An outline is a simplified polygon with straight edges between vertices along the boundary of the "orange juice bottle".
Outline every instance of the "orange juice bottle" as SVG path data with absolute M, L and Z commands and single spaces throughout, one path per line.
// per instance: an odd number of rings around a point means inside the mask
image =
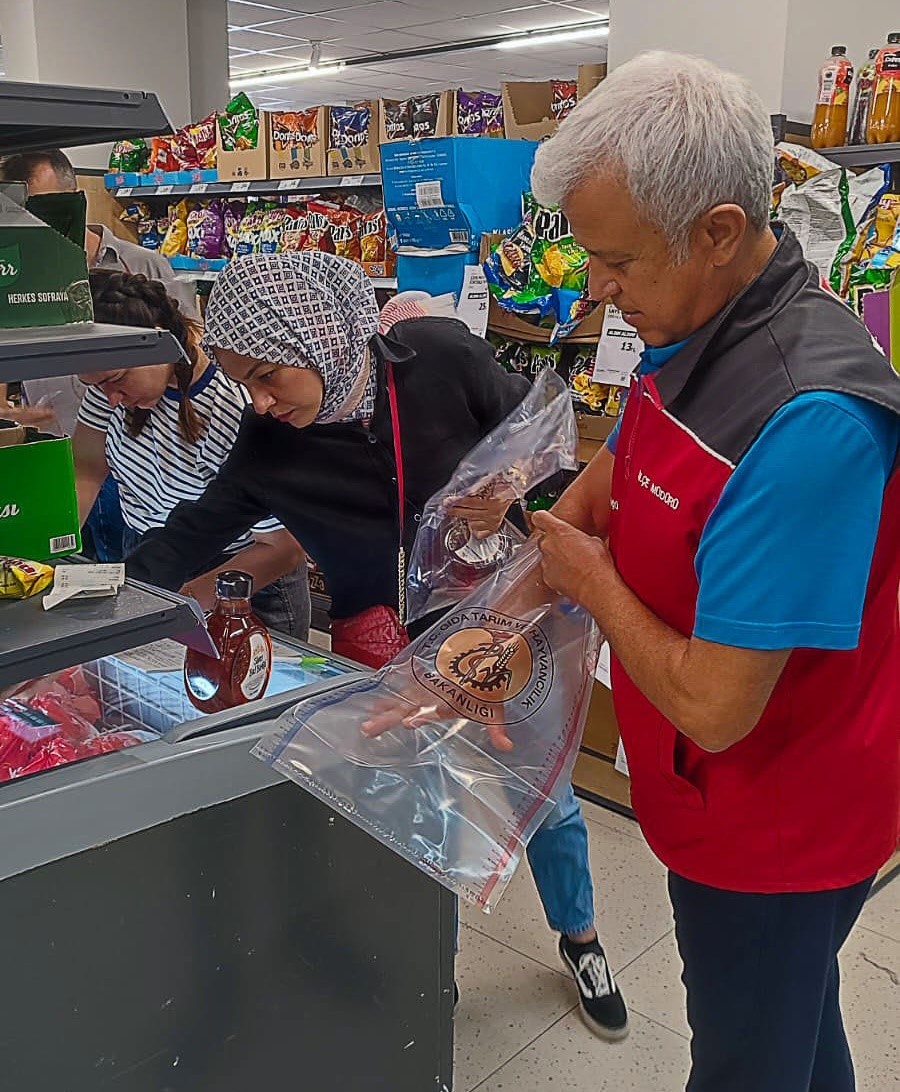
M 867 127 L 867 142 L 871 144 L 880 144 L 900 142 L 900 33 L 890 33 L 887 46 L 880 50 L 875 61 L 874 83 Z
M 846 56 L 846 46 L 832 46 L 831 55 L 821 68 L 819 76 L 819 91 L 810 136 L 811 146 L 816 149 L 843 146 L 846 142 L 849 111 L 850 90 L 853 77 L 853 66 Z

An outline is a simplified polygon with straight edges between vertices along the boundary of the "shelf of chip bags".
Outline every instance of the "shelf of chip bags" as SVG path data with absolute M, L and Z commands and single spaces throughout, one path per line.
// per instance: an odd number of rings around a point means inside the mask
M 143 184 L 112 187 L 110 191 L 115 197 L 122 199 L 140 197 L 197 195 L 214 196 L 274 196 L 288 194 L 307 193 L 312 194 L 327 190 L 381 187 L 382 181 L 380 173 L 335 177 L 287 178 L 253 181 L 167 183 L 155 185 Z

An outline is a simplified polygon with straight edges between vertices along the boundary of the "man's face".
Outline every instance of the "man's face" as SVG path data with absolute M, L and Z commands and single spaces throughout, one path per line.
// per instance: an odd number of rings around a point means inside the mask
M 590 253 L 589 288 L 592 300 L 612 299 L 648 346 L 664 346 L 683 340 L 696 331 L 723 306 L 728 297 L 710 260 L 709 242 L 702 232 L 694 232 L 689 260 L 674 267 L 666 241 L 660 230 L 640 217 L 624 182 L 611 177 L 595 176 L 578 187 L 563 205 L 576 240 Z
M 36 166 L 27 185 L 28 197 L 40 194 L 68 192 L 74 192 L 74 186 L 63 184 L 50 164 L 44 162 Z

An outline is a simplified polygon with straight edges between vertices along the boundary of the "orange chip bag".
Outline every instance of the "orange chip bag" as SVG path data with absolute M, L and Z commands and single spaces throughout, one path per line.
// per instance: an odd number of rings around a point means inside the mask
M 363 217 L 360 224 L 360 242 L 361 260 L 365 262 L 381 262 L 385 260 L 387 255 L 387 224 L 384 208 Z
M 359 214 L 347 208 L 333 210 L 329 212 L 330 234 L 334 249 L 334 253 L 338 256 L 358 261 L 361 257 Z

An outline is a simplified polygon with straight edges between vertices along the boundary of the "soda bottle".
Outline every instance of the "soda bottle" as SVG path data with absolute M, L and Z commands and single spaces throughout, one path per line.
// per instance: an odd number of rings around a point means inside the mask
M 269 632 L 252 611 L 250 599 L 254 582 L 249 574 L 236 570 L 219 573 L 216 578 L 216 605 L 207 620 L 207 628 L 221 658 L 217 659 L 191 649 L 187 651 L 184 667 L 184 680 L 188 697 L 194 706 L 205 713 L 213 713 L 255 700 L 264 694 L 271 673 L 272 647 Z
M 842 146 L 846 143 L 849 108 L 849 98 L 853 75 L 853 66 L 846 56 L 846 46 L 832 46 L 831 55 L 821 68 L 819 76 L 819 91 L 809 140 L 815 149 Z
M 887 46 L 880 50 L 875 61 L 874 83 L 867 126 L 867 142 L 871 144 L 880 144 L 900 142 L 900 33 L 889 34 Z
M 874 80 L 875 67 L 874 63 L 879 51 L 875 48 L 869 51 L 867 63 L 858 71 L 853 109 L 849 128 L 848 143 L 852 145 L 866 144 L 866 130 Z

